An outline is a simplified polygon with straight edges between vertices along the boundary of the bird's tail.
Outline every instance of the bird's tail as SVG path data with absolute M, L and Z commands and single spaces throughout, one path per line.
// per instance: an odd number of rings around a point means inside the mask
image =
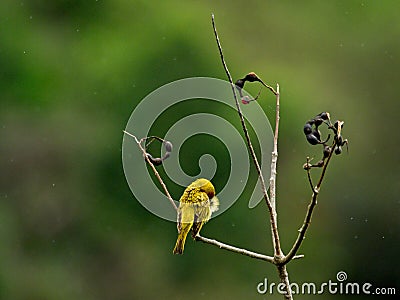
M 173 251 L 173 254 L 183 254 L 184 248 L 186 237 L 187 236 L 183 234 L 179 234 L 177 239 L 176 244 Z

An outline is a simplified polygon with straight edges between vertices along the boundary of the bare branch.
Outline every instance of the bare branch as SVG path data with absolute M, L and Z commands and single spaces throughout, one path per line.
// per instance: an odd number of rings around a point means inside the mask
M 277 84 L 277 91 L 275 92 L 276 98 L 276 112 L 275 129 L 273 143 L 273 147 L 271 163 L 271 170 L 269 191 L 270 193 L 270 201 L 272 209 L 271 214 L 271 229 L 273 238 L 274 252 L 275 257 L 281 257 L 282 253 L 280 243 L 277 223 L 276 200 L 276 181 L 277 171 L 278 149 L 278 135 L 279 131 L 280 109 L 280 103 L 279 84 Z
M 144 157 L 149 165 L 150 165 L 156 177 L 160 183 L 166 194 L 171 204 L 174 208 L 175 210 L 179 210 L 178 209 L 167 188 L 165 184 L 159 174 L 154 165 L 150 160 L 147 155 L 146 151 L 141 144 L 145 139 L 138 140 L 137 137 L 130 133 L 124 130 L 123 131 L 124 133 L 133 138 L 136 142 L 138 146 L 143 153 Z
M 317 203 L 317 198 L 319 194 L 319 191 L 323 181 L 325 173 L 330 161 L 334 151 L 331 151 L 324 165 L 318 182 L 315 188 L 313 188 L 313 192 L 310 203 L 308 206 L 305 218 L 303 224 L 303 226 L 299 229 L 299 233 L 297 238 L 293 246 L 287 255 L 281 260 L 280 264 L 287 264 L 295 255 L 300 247 L 302 242 L 304 239 L 307 230 L 311 222 L 313 211 Z M 333 150 L 336 145 L 336 140 L 332 147 Z
M 232 78 L 225 61 L 222 49 L 216 27 L 214 19 L 214 15 L 212 13 L 212 24 L 216 40 L 220 55 L 221 61 L 225 70 L 226 74 L 231 85 L 232 90 L 235 102 L 240 119 L 245 136 L 248 147 L 259 177 L 264 198 L 270 211 L 272 211 L 272 209 L 266 187 L 265 181 L 261 171 L 261 167 L 260 166 L 253 147 L 250 138 L 244 118 L 237 96 L 234 83 L 233 84 Z
M 261 185 L 262 192 L 266 203 L 269 210 L 271 226 L 271 230 L 273 235 L 274 247 L 274 252 L 279 256 L 281 253 L 280 247 L 279 238 L 276 222 L 276 212 L 271 203 L 267 190 L 264 177 L 253 147 L 251 141 L 244 118 L 236 93 L 235 86 L 225 61 L 222 49 L 217 31 L 213 13 L 212 15 L 212 24 L 216 40 L 220 55 L 221 60 L 231 86 L 235 102 L 242 126 L 245 136 L 248 147 L 250 153 L 254 164 L 256 168 Z M 279 92 L 275 92 L 277 96 L 278 103 L 279 105 Z M 279 90 L 279 84 L 278 87 Z M 279 112 L 279 106 L 278 109 Z
M 254 258 L 262 260 L 269 262 L 273 264 L 274 262 L 274 257 L 269 256 L 261 254 L 244 249 L 229 245 L 225 244 L 214 239 L 211 239 L 203 237 L 199 235 L 198 235 L 194 238 L 198 241 L 203 241 L 201 242 L 206 243 L 214 245 L 222 249 L 237 253 Z
M 290 300 L 294 299 L 293 298 L 293 297 L 290 285 L 288 272 L 287 271 L 286 265 L 278 265 L 277 267 L 279 276 L 281 280 L 281 282 L 285 285 L 285 289 L 286 293 L 284 294 L 284 298 Z
M 275 262 L 274 257 L 269 256 L 255 252 L 229 245 L 221 242 L 214 239 L 211 239 L 198 235 L 194 238 L 198 241 L 209 244 L 214 245 L 220 248 L 220 249 L 224 249 L 233 252 L 247 256 L 261 260 L 262 260 L 275 264 Z M 303 255 L 298 255 L 293 258 L 296 259 L 302 258 L 305 256 Z
M 268 85 L 264 83 L 263 83 L 265 87 L 267 87 L 276 97 L 279 93 L 279 91 L 280 90 L 275 91 L 273 87 Z M 279 85 L 278 88 L 279 89 Z

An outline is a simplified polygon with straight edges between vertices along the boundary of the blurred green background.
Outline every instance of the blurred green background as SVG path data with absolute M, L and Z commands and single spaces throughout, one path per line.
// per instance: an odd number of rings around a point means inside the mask
M 148 93 L 169 82 L 186 77 L 204 76 L 226 79 L 213 36 L 210 15 L 214 14 L 228 65 L 235 80 L 252 70 L 272 86 L 279 81 L 281 88 L 281 122 L 278 176 L 278 214 L 283 251 L 289 250 L 301 225 L 310 194 L 305 172 L 301 167 L 307 155 L 320 156 L 319 152 L 307 145 L 302 132 L 304 122 L 321 111 L 330 111 L 333 117 L 345 120 L 344 136 L 350 139 L 349 152 L 334 158 L 323 186 L 311 227 L 300 251 L 306 257 L 288 265 L 291 282 L 320 282 L 335 280 L 337 271 L 346 271 L 349 282 L 369 282 L 378 287 L 396 287 L 400 293 L 399 248 L 400 237 L 399 158 L 399 135 L 396 131 L 399 112 L 400 29 L 398 1 L 221 1 L 94 1 L 42 0 L 20 1 L 2 0 L 0 4 L 0 171 L 0 299 L 229 299 L 283 299 L 278 295 L 258 295 L 256 287 L 260 281 L 278 282 L 277 270 L 271 265 L 188 240 L 184 256 L 173 256 L 171 252 L 176 238 L 176 224 L 156 218 L 135 200 L 125 180 L 121 159 L 122 132 L 133 109 Z M 246 191 L 232 208 L 206 225 L 203 230 L 203 235 L 267 254 L 273 253 L 265 204 L 249 211 Z M 273 97 L 264 92 L 263 99 L 267 113 L 273 117 Z M 189 173 L 198 170 L 197 160 L 186 159 Z M 351 296 L 324 294 L 323 299 L 347 299 Z M 226 178 L 214 178 L 216 189 L 221 189 Z M 171 191 L 177 199 L 184 188 L 172 186 Z M 191 157 L 190 147 L 186 147 L 186 157 Z M 305 295 L 297 299 L 316 299 Z M 248 89 L 257 92 L 257 87 Z

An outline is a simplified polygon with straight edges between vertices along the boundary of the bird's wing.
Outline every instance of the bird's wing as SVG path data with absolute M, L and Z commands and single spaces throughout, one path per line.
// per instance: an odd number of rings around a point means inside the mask
M 177 211 L 177 228 L 178 232 L 180 232 L 182 227 L 181 219 L 182 217 L 182 211 L 180 206 Z
M 178 222 L 177 224 L 178 232 L 180 232 L 182 228 L 182 224 L 185 223 L 192 223 L 194 222 L 195 214 L 195 209 L 192 203 L 187 203 L 181 202 L 179 207 L 178 210 Z
M 196 195 L 197 200 L 195 205 L 194 206 L 194 222 L 197 223 L 207 222 L 209 219 L 211 214 L 210 207 L 210 203 L 209 198 L 206 193 L 202 192 L 197 192 Z

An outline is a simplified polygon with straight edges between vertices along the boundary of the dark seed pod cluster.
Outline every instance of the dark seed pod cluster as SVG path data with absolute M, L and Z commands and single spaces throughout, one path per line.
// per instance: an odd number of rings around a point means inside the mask
M 322 112 L 306 123 L 303 128 L 303 131 L 306 137 L 306 140 L 312 145 L 323 145 L 323 154 L 322 159 L 315 164 L 312 164 L 308 162 L 302 167 L 307 170 L 311 169 L 313 167 L 323 167 L 327 158 L 331 155 L 332 151 L 332 147 L 335 154 L 337 155 L 342 153 L 342 147 L 348 144 L 348 140 L 343 138 L 341 134 L 344 122 L 338 120 L 332 125 L 330 118 L 330 114 L 327 112 Z M 321 133 L 318 127 L 324 124 L 327 126 L 328 130 L 332 131 L 334 135 L 334 141 L 331 147 L 327 144 L 330 138 L 330 133 L 324 141 L 321 137 Z
M 154 137 L 152 136 L 145 139 L 149 139 L 151 138 L 153 140 L 155 139 L 161 141 L 163 144 L 166 152 L 165 153 L 163 157 L 159 158 L 154 158 L 151 154 L 146 152 L 146 154 L 145 156 L 153 165 L 158 166 L 162 164 L 170 155 L 172 151 L 173 147 L 172 143 L 170 141 L 164 140 L 158 137 Z
M 309 120 L 304 126 L 304 133 L 306 136 L 307 141 L 312 145 L 323 144 L 324 144 L 329 140 L 330 136 L 329 134 L 327 138 L 325 141 L 321 141 L 321 133 L 319 130 L 319 126 L 325 122 L 329 122 L 329 127 L 330 125 L 330 117 L 329 113 L 325 112 L 322 112 L 313 119 Z

